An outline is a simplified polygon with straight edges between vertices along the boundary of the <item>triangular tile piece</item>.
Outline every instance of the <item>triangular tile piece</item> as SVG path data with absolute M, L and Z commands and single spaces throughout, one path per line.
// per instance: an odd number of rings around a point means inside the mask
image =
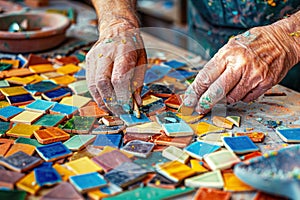
M 219 116 L 213 116 L 212 120 L 213 124 L 219 127 L 228 129 L 232 129 L 234 124 L 234 123 L 230 121 L 223 117 Z
M 190 187 L 206 187 L 219 188 L 223 188 L 224 184 L 221 172 L 218 170 L 214 170 L 216 171 L 207 172 L 203 174 L 199 175 L 189 178 L 185 179 L 185 186 Z
M 224 185 L 224 189 L 225 191 L 240 192 L 253 191 L 254 189 L 254 188 L 246 184 L 239 179 L 238 178 L 233 172 L 223 172 Z
M 241 117 L 239 116 L 227 116 L 226 119 L 232 122 L 232 124 L 233 122 L 235 126 L 240 127 L 240 125 Z
M 70 183 L 66 182 L 62 182 L 53 188 L 46 194 L 41 197 L 40 200 L 46 200 L 61 199 L 66 199 L 66 193 L 68 199 L 77 200 L 84 200 L 84 197 L 76 191 L 76 190 Z
M 195 159 L 191 159 L 190 162 L 191 168 L 197 172 L 200 173 L 207 172 L 208 170 L 208 169 L 204 167 L 201 163 L 202 163 L 204 162 Z
M 233 165 L 240 162 L 240 159 L 232 152 L 228 150 L 219 150 L 221 151 L 214 152 L 205 156 L 204 159 L 211 169 L 214 170 L 221 169 L 219 170 L 231 168 Z
M 174 160 L 175 160 L 182 163 L 186 163 L 189 157 L 189 155 L 180 148 L 174 146 L 170 146 L 168 147 L 162 151 L 162 156 L 168 159 L 173 161 Z

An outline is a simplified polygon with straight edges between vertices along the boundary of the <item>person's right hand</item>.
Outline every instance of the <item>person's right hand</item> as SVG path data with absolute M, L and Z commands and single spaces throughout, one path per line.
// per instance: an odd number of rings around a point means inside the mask
M 299 44 L 294 37 L 290 35 L 290 31 L 284 22 L 266 26 L 253 28 L 248 31 L 229 40 L 227 44 L 218 51 L 215 55 L 198 74 L 195 80 L 186 91 L 184 101 L 184 105 L 190 107 L 195 107 L 195 111 L 201 114 L 205 114 L 209 112 L 216 103 L 225 97 L 228 103 L 233 103 L 241 100 L 245 102 L 249 102 L 257 98 L 283 79 L 287 73 L 289 69 L 299 62 L 299 55 L 300 49 Z
M 100 106 L 104 104 L 111 112 L 117 115 L 122 114 L 124 110 L 132 108 L 133 101 L 136 101 L 138 105 L 141 105 L 142 101 L 140 97 L 141 88 L 142 89 L 147 60 L 142 39 L 140 35 L 138 21 L 134 14 L 130 13 L 132 10 L 123 11 L 127 17 L 121 17 L 114 13 L 106 14 L 102 15 L 99 26 L 99 39 L 88 53 L 86 58 L 87 70 L 87 81 L 89 90 L 94 99 L 98 104 Z

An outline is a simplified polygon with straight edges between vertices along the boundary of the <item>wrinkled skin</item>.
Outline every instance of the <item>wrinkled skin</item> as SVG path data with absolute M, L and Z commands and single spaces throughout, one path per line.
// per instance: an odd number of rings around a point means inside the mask
M 122 114 L 123 112 L 122 106 L 127 105 L 132 108 L 133 99 L 139 106 L 142 102 L 141 101 L 140 94 L 143 83 L 147 60 L 142 39 L 135 23 L 132 23 L 129 19 L 111 17 L 114 19 L 102 20 L 100 26 L 100 32 L 99 39 L 88 53 L 86 58 L 87 70 L 87 81 L 89 90 L 93 98 L 98 104 L 99 106 L 104 105 L 113 113 L 117 115 Z
M 201 114 L 205 114 L 209 112 L 216 103 L 225 98 L 229 104 L 241 100 L 245 102 L 249 102 L 256 99 L 265 92 L 284 78 L 290 68 L 299 62 L 299 46 L 289 34 L 288 30 L 277 24 L 267 26 L 254 28 L 229 40 L 227 44 L 223 46 L 198 74 L 195 80 L 187 90 L 185 95 L 184 104 L 190 107 L 195 107 L 195 111 Z

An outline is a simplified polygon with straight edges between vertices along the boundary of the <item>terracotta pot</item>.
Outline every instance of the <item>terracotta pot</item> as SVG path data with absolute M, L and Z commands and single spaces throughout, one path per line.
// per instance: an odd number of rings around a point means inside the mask
M 50 49 L 57 46 L 63 42 L 66 36 L 65 37 L 66 30 L 70 27 L 71 23 L 69 19 L 61 14 L 47 13 L 25 13 L 21 14 L 17 14 L 0 16 L 0 51 L 4 52 L 15 53 L 25 53 L 41 51 L 45 50 Z M 16 22 L 20 24 L 24 19 L 28 19 L 28 25 L 29 29 L 25 31 L 21 32 L 8 32 L 9 27 L 12 23 Z

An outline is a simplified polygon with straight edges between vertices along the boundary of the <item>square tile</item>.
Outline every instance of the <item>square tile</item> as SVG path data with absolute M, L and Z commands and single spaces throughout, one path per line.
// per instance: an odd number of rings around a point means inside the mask
M 169 60 L 171 61 L 167 61 L 162 64 L 166 65 L 168 65 L 166 66 L 173 68 L 171 69 L 176 69 L 181 68 L 186 66 L 186 63 L 175 60 Z
M 66 117 L 65 115 L 57 114 L 46 114 L 44 115 L 32 124 L 37 125 L 39 125 L 45 127 L 54 127 L 60 124 L 64 121 Z
M 76 65 L 80 62 L 78 58 L 77 57 L 72 55 L 73 56 L 65 56 L 57 58 L 58 57 L 54 58 L 54 62 L 59 65 L 65 65 L 72 64 Z
M 71 64 L 67 64 L 62 66 L 57 69 L 57 72 L 63 74 L 67 75 L 68 74 L 73 74 L 80 70 L 80 67 L 74 64 L 70 63 Z
M 96 137 L 95 135 L 75 135 L 63 143 L 67 148 L 73 151 L 78 151 L 85 147 L 86 146 L 94 141 Z
M 8 87 L 11 85 L 7 82 L 9 81 L 4 80 L 0 80 L 0 88 L 4 87 Z
M 70 178 L 70 182 L 79 192 L 83 193 L 88 191 L 91 190 L 103 187 L 107 185 L 107 181 L 103 178 L 103 176 L 96 172 L 91 172 L 93 173 L 89 173 L 72 176 Z
M 6 77 L 21 76 L 19 77 L 31 75 L 34 73 L 32 72 L 27 68 L 19 68 L 17 69 L 12 69 L 7 71 L 6 73 Z
M 105 135 L 99 134 L 101 135 L 97 135 L 95 141 L 93 142 L 93 146 L 99 148 L 104 148 L 106 146 L 110 146 L 112 147 L 119 148 L 121 144 L 122 139 L 122 135 L 120 134 L 111 134 Z
M 266 134 L 262 132 L 238 132 L 234 133 L 235 138 L 236 137 L 241 136 L 247 136 L 255 143 L 259 143 L 263 142 L 266 136 Z
M 175 182 L 179 182 L 190 176 L 194 175 L 196 172 L 188 166 L 176 160 L 161 164 L 157 164 L 156 168 L 158 173 L 166 177 Z
M 32 138 L 18 137 L 15 141 L 16 145 L 18 143 L 24 144 L 28 144 L 36 147 L 40 146 L 44 146 L 37 141 L 37 140 Z
M 190 144 L 193 138 L 193 136 L 189 136 L 175 137 L 170 137 L 164 134 L 162 134 L 154 138 L 154 142 L 156 145 L 173 146 L 181 148 L 183 148 Z
M 59 85 L 67 86 L 69 84 L 76 81 L 76 78 L 72 77 L 74 76 L 67 75 L 62 76 L 53 78 L 50 79 L 50 80 Z
M 147 115 L 148 116 L 152 116 L 165 111 L 166 110 L 166 106 L 164 102 L 162 101 L 164 100 L 158 100 L 160 101 L 156 101 L 152 103 L 145 105 L 141 107 L 140 106 L 140 111 Z
M 67 157 L 71 155 L 72 155 L 72 153 L 65 145 L 60 142 L 55 142 L 57 143 L 48 144 L 43 146 L 37 147 L 36 148 L 37 153 L 47 162 L 55 161 L 56 160 Z
M 28 91 L 21 86 L 16 86 L 12 87 L 0 88 L 0 91 L 6 96 L 14 96 L 19 95 L 28 94 Z
M 37 184 L 36 185 L 35 179 L 34 172 L 32 171 L 30 172 L 26 175 L 19 181 L 18 181 L 16 185 L 18 189 L 24 190 L 25 191 L 33 195 L 34 195 L 39 191 L 41 187 Z
M 12 155 L 17 152 L 21 151 L 29 155 L 33 155 L 33 154 L 35 151 L 35 146 L 29 144 L 15 143 L 16 144 L 12 144 L 12 145 L 8 151 L 5 155 L 5 157 L 8 157 Z
M 89 104 L 85 106 L 80 108 L 79 111 L 80 116 L 90 117 L 94 117 L 98 118 L 102 117 L 107 116 L 110 114 L 104 110 L 100 108 L 99 108 L 97 104 L 89 105 Z
M 145 115 L 142 113 L 141 112 L 141 117 L 139 118 L 135 118 L 137 117 L 133 114 L 124 114 L 120 115 L 120 118 L 124 121 L 127 126 L 131 126 L 145 123 L 150 122 L 149 118 Z
M 29 111 L 26 110 L 12 118 L 10 121 L 15 123 L 19 123 L 32 124 L 40 118 L 43 114 L 44 113 Z
M 79 80 L 81 81 L 77 81 L 70 84 L 67 86 L 77 95 L 83 94 L 89 91 L 88 89 L 86 80 Z
M 170 123 L 162 124 L 163 130 L 164 130 L 166 135 L 175 137 L 184 136 L 189 136 L 194 135 L 194 132 L 192 128 L 186 123 L 183 121 L 178 122 L 180 123 Z
M 49 79 L 58 77 L 63 76 L 65 75 L 55 72 L 49 72 L 45 73 L 42 73 L 39 75 L 45 79 Z
M 34 135 L 36 139 L 37 139 L 39 143 L 44 144 L 48 144 L 61 141 L 65 141 L 69 139 L 70 137 L 70 135 L 61 129 L 57 127 L 50 127 L 43 129 L 34 131 Z
M 236 137 L 226 137 L 222 138 L 224 145 L 227 149 L 238 154 L 242 154 L 257 151 L 259 151 L 259 149 L 252 141 L 248 136 L 240 136 Z
M 98 127 L 92 130 L 92 134 L 115 134 L 119 133 L 126 128 L 125 127 L 124 125 L 110 126 L 103 125 L 99 125 Z
M 32 111 L 46 113 L 53 105 L 54 107 L 55 102 L 52 102 L 38 99 L 33 102 L 25 106 L 25 109 L 29 111 Z
M 34 174 L 36 182 L 39 186 L 51 186 L 62 181 L 60 174 L 51 166 L 52 167 L 38 167 L 34 169 Z
M 224 144 L 222 138 L 227 137 L 233 137 L 233 134 L 230 132 L 226 132 L 222 133 L 210 133 L 205 135 L 199 136 L 197 137 L 197 141 L 204 142 L 208 143 L 213 145 L 224 146 Z
M 197 134 L 199 136 L 205 135 L 209 133 L 216 133 L 225 132 L 225 129 L 223 128 L 218 127 L 213 125 L 206 122 L 201 122 L 194 124 L 190 124 L 190 125 L 194 131 L 196 135 Z
M 234 123 L 224 117 L 220 116 L 213 116 L 212 119 L 213 124 L 219 127 L 228 129 L 232 129 L 234 124 Z
M 62 165 L 57 163 L 53 165 L 53 167 L 60 175 L 62 179 L 62 181 L 68 181 L 70 176 L 76 175 L 75 174 L 75 173 L 69 169 L 64 165 Z
M 149 134 L 159 134 L 162 129 L 161 125 L 156 122 L 149 122 L 147 123 L 141 124 L 129 127 L 126 127 L 126 133 L 132 133 Z
M 200 187 L 219 188 L 219 189 L 223 188 L 224 184 L 223 178 L 220 170 L 216 170 L 214 171 L 206 172 L 206 173 L 195 176 L 185 179 L 184 184 L 188 187 L 194 187 L 198 188 Z
M 28 92 L 35 96 L 41 95 L 43 93 L 51 91 L 59 88 L 60 86 L 48 80 L 44 80 L 37 83 L 31 84 L 29 84 L 23 87 L 28 91 Z
M 12 118 L 25 110 L 25 109 L 14 106 L 8 106 L 6 107 L 0 108 L 0 118 L 5 121 L 9 121 Z
M 0 146 L 0 156 L 2 156 L 2 157 L 7 153 L 10 148 L 12 144 L 10 143 L 1 143 Z
M 228 150 L 220 150 L 204 156 L 204 160 L 212 170 L 222 170 L 231 168 L 233 165 L 240 162 L 240 159 L 232 152 Z
M 278 129 L 277 127 L 276 132 L 283 141 L 289 143 L 299 143 L 300 141 L 300 128 L 294 128 Z
M 65 97 L 69 96 L 71 95 L 71 91 L 64 88 L 59 88 L 51 91 L 45 92 L 41 94 L 43 98 L 49 101 L 58 101 Z
M 67 117 L 71 116 L 77 112 L 78 110 L 78 108 L 73 106 L 66 105 L 58 103 L 56 103 L 50 110 L 50 114 L 62 114 L 67 116 Z
M 123 145 L 122 150 L 128 153 L 130 153 L 138 157 L 142 157 L 144 158 L 148 157 L 151 153 L 153 148 L 154 148 L 154 144 L 150 142 L 141 141 L 139 140 L 133 140 L 129 142 L 124 146 Z
M 84 106 L 90 102 L 91 100 L 91 98 L 86 97 L 78 95 L 73 95 L 69 97 L 64 97 L 60 102 L 60 104 L 66 104 L 64 105 L 74 106 L 80 108 Z
M 80 70 L 76 72 L 73 76 L 77 79 L 85 79 L 86 77 L 86 70 L 84 69 L 80 69 Z
M 224 183 L 224 189 L 225 191 L 238 192 L 247 192 L 256 190 L 252 187 L 243 182 L 232 172 L 223 172 L 222 175 L 223 175 Z
M 54 187 L 48 192 L 41 197 L 41 200 L 60 199 L 65 199 L 66 197 L 66 194 L 68 194 L 67 196 L 68 196 L 67 198 L 75 200 L 84 200 L 84 197 L 76 191 L 76 190 L 70 183 L 66 182 L 62 182 L 60 183 Z
M 32 65 L 28 67 L 30 71 L 34 72 L 35 73 L 43 73 L 56 71 L 56 70 L 53 66 L 52 64 L 35 64 L 37 65 Z
M 178 185 L 179 184 L 159 174 L 155 174 L 155 175 L 147 184 L 148 186 L 162 188 L 171 189 L 175 189 Z
M 112 126 L 123 125 L 124 123 L 119 117 L 115 116 L 105 116 L 101 118 L 101 122 L 105 125 L 108 126 Z
M 35 130 L 38 130 L 42 127 L 38 125 L 31 125 L 20 123 L 19 123 L 17 124 L 7 131 L 6 135 L 8 136 L 15 137 L 20 137 L 31 138 Z
M 104 177 L 110 182 L 123 188 L 134 183 L 139 181 L 145 177 L 148 172 L 147 170 L 143 168 L 138 165 L 131 162 L 123 162 L 122 164 L 110 171 L 105 174 Z
M 14 85 L 12 84 L 17 85 L 26 85 L 33 82 L 34 80 L 35 82 L 35 80 L 34 76 L 29 76 L 27 77 L 12 77 L 4 79 L 7 80 L 10 84 Z
M 101 167 L 102 167 L 105 172 L 107 172 L 117 167 L 123 163 L 124 162 L 131 162 L 131 158 L 130 160 L 125 154 L 124 155 L 121 151 L 115 150 L 109 152 L 101 154 L 101 155 L 93 157 L 92 160 L 96 163 Z M 112 159 L 113 158 L 115 159 Z
M 170 97 L 173 93 L 174 91 L 169 87 L 165 85 L 161 84 L 152 84 L 150 87 L 150 89 L 151 93 L 155 95 L 156 96 L 164 98 L 166 98 Z
M 73 116 L 72 118 L 67 121 L 64 125 L 59 126 L 59 127 L 67 132 L 72 133 L 82 134 L 86 134 L 89 133 L 94 124 L 96 120 L 96 118 L 94 117 L 89 117 Z
M 186 153 L 180 148 L 174 146 L 170 146 L 168 147 L 162 151 L 162 156 L 168 159 L 173 161 L 175 160 L 182 163 L 186 163 L 189 158 L 189 155 Z
M 109 183 L 107 186 L 103 187 L 98 190 L 89 191 L 88 193 L 88 197 L 92 199 L 103 199 L 103 198 L 118 194 L 119 192 L 120 194 L 123 190 L 119 186 Z
M 11 190 L 13 190 L 16 183 L 17 182 L 23 177 L 25 176 L 25 174 L 18 172 L 16 172 L 8 170 L 0 170 L 0 187 L 9 188 Z
M 192 157 L 200 160 L 203 159 L 204 156 L 213 152 L 221 148 L 221 146 L 217 145 L 215 145 L 203 142 L 196 141 L 189 145 L 185 148 L 184 147 L 184 151 Z
M 72 171 L 76 174 L 84 174 L 94 172 L 100 172 L 104 170 L 97 164 L 89 158 L 87 157 L 83 157 L 66 163 L 65 165 Z
M 7 101 L 11 104 L 10 105 L 16 106 L 20 106 L 28 104 L 34 101 L 35 99 L 33 98 L 31 94 L 23 94 L 23 95 L 7 96 L 6 97 Z
M 42 162 L 42 160 L 41 159 L 37 157 L 31 156 L 21 151 L 19 151 L 10 156 L 5 158 L 1 157 L 0 158 L 0 165 L 4 166 L 9 169 L 13 171 L 21 172 L 25 172 L 30 170 L 35 167 L 41 164 Z

